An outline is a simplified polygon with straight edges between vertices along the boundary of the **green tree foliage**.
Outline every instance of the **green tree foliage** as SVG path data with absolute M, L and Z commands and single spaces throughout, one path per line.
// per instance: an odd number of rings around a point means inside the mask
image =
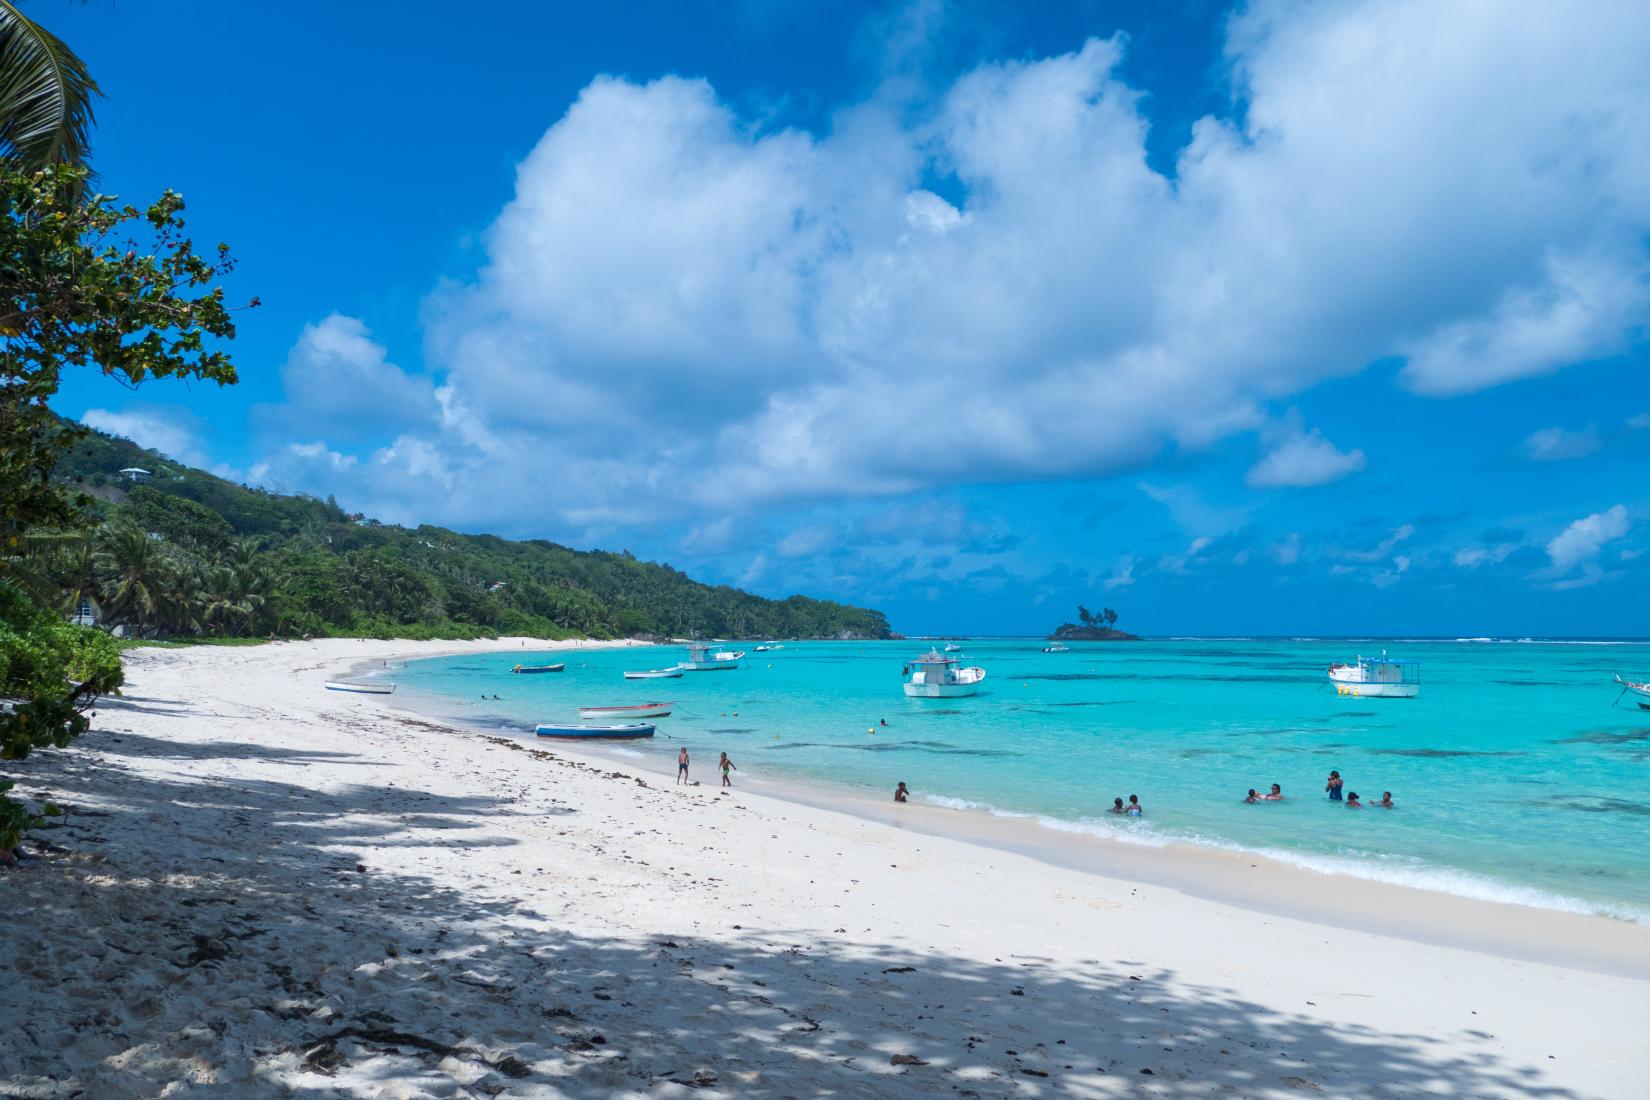
M 91 597 L 106 624 L 146 638 L 189 634 L 467 638 L 511 633 L 542 637 L 646 635 L 752 637 L 887 636 L 889 626 L 881 613 L 799 596 L 773 602 L 732 588 L 701 585 L 668 566 L 639 561 L 628 553 L 581 552 L 544 541 L 519 542 L 426 526 L 410 529 L 350 518 L 330 502 L 248 489 L 101 433 L 89 432 L 62 458 L 59 481 L 95 492 L 102 525 L 90 538 L 91 553 L 68 542 L 35 538 L 15 563 L 69 607 L 70 592 L 85 597 L 89 559 Z M 154 472 L 141 487 L 121 478 L 119 470 L 135 466 Z
M 119 653 L 114 641 L 101 631 L 69 624 L 62 617 L 42 608 L 34 599 L 10 583 L 0 580 L 0 697 L 10 701 L 0 721 L 0 760 L 23 760 L 33 749 L 49 746 L 62 747 L 89 727 L 85 712 L 98 696 L 116 690 L 122 681 Z M 5 795 L 14 783 L 0 777 L 0 854 L 9 853 L 17 844 L 24 830 L 38 822 L 38 816 Z
M 83 163 L 89 151 L 94 98 L 100 94 L 84 63 L 55 36 L 27 18 L 10 0 L 0 0 L 0 157 L 30 171 L 53 165 Z
M 30 526 L 71 523 L 70 500 L 48 481 L 59 453 L 78 431 L 54 417 L 47 406 L 67 368 L 90 368 L 134 386 L 153 378 L 205 379 L 224 384 L 235 382 L 235 368 L 216 342 L 234 336 L 234 327 L 220 287 L 213 284 L 233 267 L 226 246 L 219 245 L 210 259 L 197 255 L 185 231 L 183 199 L 169 191 L 143 212 L 102 195 L 76 198 L 86 169 L 64 166 L 28 173 L 0 160 L 0 539 L 11 544 Z

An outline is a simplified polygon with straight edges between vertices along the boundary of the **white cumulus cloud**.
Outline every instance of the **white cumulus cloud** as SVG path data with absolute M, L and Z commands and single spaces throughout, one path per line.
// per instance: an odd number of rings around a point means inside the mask
M 1605 545 L 1626 535 L 1631 526 L 1629 513 L 1624 505 L 1618 504 L 1605 511 L 1594 513 L 1573 522 L 1545 545 L 1553 575 L 1560 578 L 1554 587 L 1576 587 L 1603 579 L 1603 573 L 1596 561 Z
M 1124 40 L 1089 40 L 1062 54 L 981 64 L 922 102 L 843 103 L 820 133 L 768 128 L 742 117 L 703 79 L 593 79 L 518 167 L 515 192 L 488 232 L 478 270 L 427 304 L 430 379 L 396 369 L 363 331 L 335 317 L 305 335 L 288 368 L 303 419 L 340 411 L 340 378 L 377 397 L 379 437 L 350 476 L 380 507 L 448 522 L 622 524 L 733 512 L 775 501 L 898 493 L 936 484 L 1099 475 L 1144 467 L 1168 445 L 1190 450 L 1262 425 L 1271 404 L 1384 358 L 1402 359 L 1404 384 L 1424 394 L 1460 393 L 1622 352 L 1643 340 L 1650 317 L 1650 65 L 1650 8 L 1602 0 L 1582 19 L 1561 5 L 1257 0 L 1228 21 L 1224 62 L 1236 108 L 1198 120 L 1167 174 L 1146 159 L 1150 101 L 1120 75 Z M 1363 456 L 1305 430 L 1270 447 L 1249 475 L 1256 486 L 1321 484 L 1363 468 Z M 352 422 L 315 430 L 342 447 Z
M 1598 451 L 1603 445 L 1601 437 L 1594 426 L 1572 431 L 1559 427 L 1544 428 L 1531 434 L 1524 440 L 1524 448 L 1528 457 L 1534 461 L 1547 462 L 1575 459 L 1586 457 Z

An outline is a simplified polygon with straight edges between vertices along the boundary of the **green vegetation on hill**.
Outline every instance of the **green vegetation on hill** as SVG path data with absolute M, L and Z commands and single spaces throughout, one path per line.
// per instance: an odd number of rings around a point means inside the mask
M 68 612 L 89 600 L 105 624 L 122 624 L 138 636 L 237 635 L 346 635 L 384 637 L 476 637 L 500 633 L 543 637 L 701 634 L 726 637 L 886 637 L 889 627 L 882 613 L 800 596 L 770 601 L 733 588 L 700 584 L 668 566 L 639 561 L 628 553 L 580 552 L 546 541 L 517 541 L 426 526 L 409 529 L 348 515 L 335 502 L 252 489 L 177 463 L 125 440 L 93 431 L 62 455 L 53 474 L 58 483 L 88 494 L 100 526 L 90 531 L 32 539 L 24 556 L 39 589 L 53 591 Z M 140 484 L 119 473 L 129 467 L 150 472 Z

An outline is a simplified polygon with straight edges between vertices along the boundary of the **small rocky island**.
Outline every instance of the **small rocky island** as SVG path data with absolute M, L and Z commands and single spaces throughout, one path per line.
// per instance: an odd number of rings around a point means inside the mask
M 1105 608 L 1097 614 L 1080 605 L 1078 609 L 1079 623 L 1064 623 L 1049 636 L 1050 640 L 1065 641 L 1109 641 L 1138 640 L 1138 636 L 1114 628 L 1118 615 L 1112 608 Z

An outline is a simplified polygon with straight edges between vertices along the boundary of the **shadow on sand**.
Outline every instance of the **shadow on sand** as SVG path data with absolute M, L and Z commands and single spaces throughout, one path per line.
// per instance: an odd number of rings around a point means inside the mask
M 1445 1057 L 1436 1038 L 1334 1026 L 1304 1014 L 1279 1014 L 1232 989 L 1193 983 L 1147 961 L 1097 957 L 1076 975 L 1009 953 L 987 963 L 894 944 L 899 929 L 840 928 L 826 937 L 748 924 L 713 939 L 666 928 L 643 940 L 573 936 L 555 916 L 579 886 L 552 867 L 516 866 L 495 889 L 452 890 L 443 880 L 467 847 L 513 844 L 487 829 L 525 811 L 505 797 L 450 798 L 419 790 L 361 785 L 326 793 L 283 782 L 201 783 L 144 778 L 97 754 L 41 754 L 29 777 L 71 803 L 96 790 L 99 809 L 37 834 L 58 851 L 29 871 L 0 878 L 15 905 L 0 984 L 0 1016 L 10 1022 L 0 1096 L 148 1096 L 179 1080 L 224 1096 L 1030 1096 L 1567 1096 L 1534 1068 L 1508 1064 L 1489 1049 L 1474 1058 Z M 408 827 L 427 831 L 428 871 L 393 874 L 376 868 L 374 850 Z M 295 764 L 307 756 L 248 745 L 191 746 L 190 757 L 259 755 Z M 159 828 L 178 838 L 176 862 L 161 861 L 142 845 Z M 87 743 L 110 753 L 156 749 L 102 734 Z M 251 830 L 258 844 L 227 843 Z M 896 1054 L 927 1064 L 890 1064 Z

